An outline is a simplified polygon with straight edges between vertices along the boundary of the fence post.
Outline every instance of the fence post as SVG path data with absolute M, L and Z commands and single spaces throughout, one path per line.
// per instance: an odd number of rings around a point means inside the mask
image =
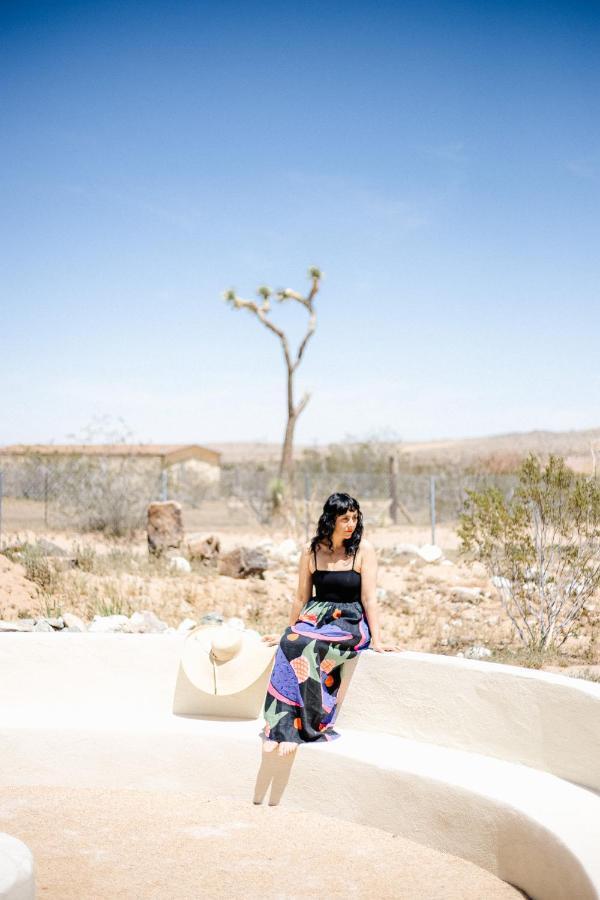
M 48 493 L 49 495 L 48 486 L 48 472 L 46 468 L 44 471 L 44 524 L 47 529 L 48 525 Z
M 398 514 L 397 478 L 397 468 L 398 468 L 396 454 L 389 456 L 389 480 L 390 506 L 389 510 L 391 519 L 393 524 L 397 524 Z
M 435 538 L 436 516 L 435 490 L 436 486 L 434 474 L 430 478 L 430 510 L 431 532 L 431 542 L 434 546 L 436 542 Z
M 161 472 L 161 500 L 164 501 L 168 500 L 168 484 L 167 469 L 162 467 Z

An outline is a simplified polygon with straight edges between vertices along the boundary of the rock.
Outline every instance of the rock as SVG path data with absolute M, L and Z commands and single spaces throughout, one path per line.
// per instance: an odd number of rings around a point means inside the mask
M 67 556 L 67 551 L 58 545 L 42 537 L 37 540 L 32 546 L 42 554 L 46 556 Z
M 428 563 L 435 562 L 443 558 L 443 552 L 439 546 L 431 544 L 425 544 L 418 549 L 418 554 L 421 559 Z
M 300 552 L 296 542 L 291 538 L 283 541 L 279 544 L 272 546 L 270 550 L 266 550 L 275 561 L 290 564 L 298 564 L 300 557 Z
M 125 626 L 129 623 L 129 618 L 121 614 L 117 614 L 106 616 L 101 616 L 96 614 L 91 622 L 88 631 L 93 632 L 105 633 L 122 632 L 125 630 Z
M 177 632 L 184 632 L 189 631 L 196 627 L 197 624 L 195 620 L 189 618 L 185 618 L 187 619 L 182 620 L 177 627 Z
M 168 568 L 176 571 L 184 573 L 189 573 L 192 571 L 191 566 L 188 560 L 181 556 L 173 556 L 168 558 Z
M 479 603 L 483 599 L 483 595 L 481 589 L 476 587 L 456 586 L 451 589 L 450 594 L 452 600 L 456 602 L 460 602 Z
M 245 630 L 245 626 L 244 622 L 241 618 L 237 617 L 231 617 L 226 620 L 224 624 L 229 627 L 233 629 L 242 631 Z
M 63 619 L 66 627 L 71 631 L 76 632 L 76 631 L 83 632 L 87 631 L 87 627 L 82 619 L 76 615 L 68 612 L 63 614 Z
M 52 632 L 55 630 L 50 623 L 46 620 L 42 618 L 35 621 L 32 629 L 31 630 L 35 632 Z
M 419 554 L 419 548 L 417 544 L 404 543 L 402 544 L 396 544 L 390 548 L 386 555 L 394 559 L 398 559 L 408 561 L 408 559 L 417 557 Z
M 273 540 L 268 538 L 264 538 L 256 543 L 256 548 L 262 550 L 267 553 L 270 553 L 273 548 L 275 544 Z
M 149 552 L 156 556 L 160 556 L 168 549 L 179 549 L 184 536 L 181 505 L 173 500 L 149 503 L 147 510 L 147 538 Z
M 448 559 L 442 559 L 440 565 L 445 566 L 453 566 L 456 564 L 455 563 Z
M 0 633 L 5 632 L 23 632 L 32 631 L 34 628 L 34 619 L 23 619 L 18 621 L 0 620 Z
M 163 621 L 151 610 L 135 611 L 129 618 L 123 628 L 124 631 L 131 633 L 161 633 L 166 631 L 169 626 Z
M 487 647 L 479 645 L 475 645 L 470 647 L 466 650 L 464 654 L 465 658 L 472 659 L 480 659 L 492 656 L 492 653 Z
M 499 591 L 509 591 L 511 586 L 511 582 L 507 578 L 499 576 L 494 576 L 491 578 L 491 582 Z
M 211 561 L 217 558 L 220 552 L 220 539 L 215 535 L 209 535 L 203 538 L 188 540 L 187 546 L 189 558 L 194 559 Z
M 222 614 L 215 612 L 211 612 L 202 616 L 200 620 L 201 624 L 213 625 L 222 624 L 224 620 L 224 618 Z
M 218 569 L 219 574 L 225 575 L 235 578 L 245 578 L 257 575 L 262 578 L 264 572 L 268 567 L 268 562 L 267 558 L 263 552 L 254 548 L 242 547 L 238 547 L 224 556 L 219 560 Z
M 387 597 L 388 593 L 386 589 L 382 587 L 378 587 L 376 590 L 376 599 L 380 602 L 385 602 L 385 601 Z
M 46 622 L 51 625 L 54 630 L 62 630 L 65 624 L 63 616 L 58 617 L 43 617 Z

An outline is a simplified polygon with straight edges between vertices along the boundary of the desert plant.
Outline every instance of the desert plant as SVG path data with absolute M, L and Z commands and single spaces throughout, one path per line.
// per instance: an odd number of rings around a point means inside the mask
M 223 294 L 225 300 L 235 309 L 246 308 L 256 316 L 260 322 L 272 332 L 280 340 L 286 365 L 287 381 L 287 420 L 279 467 L 278 476 L 283 481 L 292 498 L 294 477 L 293 454 L 294 431 L 298 419 L 308 402 L 310 395 L 306 392 L 297 405 L 294 401 L 294 375 L 300 363 L 308 342 L 316 328 L 316 312 L 314 306 L 314 300 L 319 289 L 322 273 L 318 268 L 311 267 L 308 272 L 311 282 L 311 289 L 306 297 L 288 288 L 275 291 L 266 286 L 261 286 L 256 293 L 263 299 L 260 304 L 254 301 L 241 299 L 232 288 Z M 268 318 L 271 307 L 270 298 L 274 295 L 279 302 L 290 300 L 296 301 L 306 308 L 309 318 L 306 332 L 293 358 L 286 334 Z
M 600 586 L 600 486 L 596 480 L 576 473 L 569 469 L 561 457 L 551 455 L 543 468 L 537 456 L 530 454 L 518 470 L 518 484 L 511 498 L 507 499 L 495 486 L 480 492 L 469 490 L 457 531 L 461 540 L 460 553 L 483 562 L 500 594 L 503 605 L 521 641 L 530 649 L 543 651 L 558 648 L 567 640 L 581 615 L 584 607 Z

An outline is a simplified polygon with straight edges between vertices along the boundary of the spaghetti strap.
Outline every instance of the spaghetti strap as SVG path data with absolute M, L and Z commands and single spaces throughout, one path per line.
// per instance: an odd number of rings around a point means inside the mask
M 352 565 L 352 570 L 354 570 L 354 566 L 357 552 L 358 551 L 358 547 L 357 547 L 354 552 L 353 560 Z
M 317 549 L 313 548 L 313 552 L 315 563 L 315 573 L 317 570 L 317 563 L 316 550 Z

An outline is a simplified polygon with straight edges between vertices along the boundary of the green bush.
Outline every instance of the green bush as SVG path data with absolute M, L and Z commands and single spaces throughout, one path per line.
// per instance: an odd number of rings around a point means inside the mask
M 499 589 L 504 607 L 523 643 L 531 649 L 543 650 L 560 647 L 573 631 L 585 607 L 600 585 L 600 487 L 596 480 L 576 473 L 569 469 L 562 458 L 551 455 L 545 466 L 531 453 L 518 470 L 518 484 L 511 498 L 507 498 L 494 486 L 480 492 L 468 491 L 458 530 L 461 541 L 461 553 L 483 563 Z

